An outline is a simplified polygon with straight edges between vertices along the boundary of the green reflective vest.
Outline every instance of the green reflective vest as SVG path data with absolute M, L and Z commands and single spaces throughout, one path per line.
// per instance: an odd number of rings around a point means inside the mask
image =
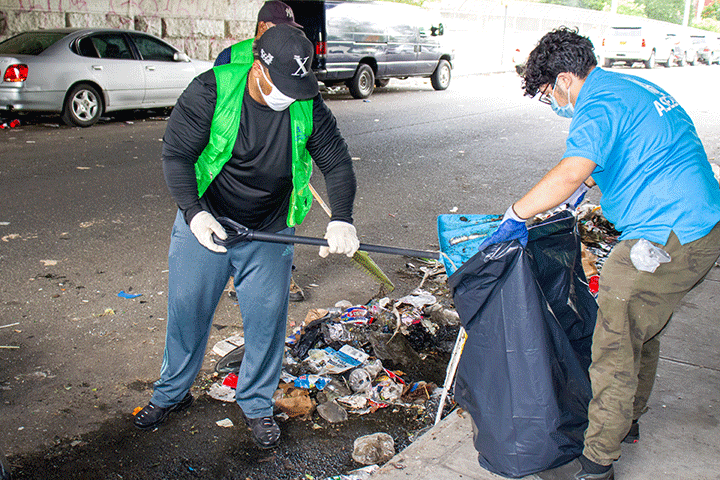
M 195 164 L 195 170 L 198 188 L 198 196 L 201 197 L 232 155 L 233 148 L 236 141 L 239 129 L 242 103 L 248 75 L 251 65 L 231 63 L 213 68 L 217 85 L 217 95 L 215 111 L 213 116 L 208 143 Z M 309 187 L 309 182 L 312 172 L 312 159 L 306 148 L 306 143 L 312 132 L 313 124 L 313 99 L 295 101 L 289 106 L 292 147 L 292 178 L 293 188 L 290 199 L 287 220 L 288 227 L 292 227 L 301 223 L 310 209 L 313 197 Z
M 231 46 L 231 50 L 230 52 L 231 56 L 230 61 L 231 63 L 250 64 L 254 62 L 253 45 L 255 39 L 256 38 L 252 37 L 241 42 L 235 44 Z

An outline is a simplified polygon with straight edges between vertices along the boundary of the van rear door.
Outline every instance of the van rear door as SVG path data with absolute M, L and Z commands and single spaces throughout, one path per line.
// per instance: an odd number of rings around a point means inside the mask
M 325 28 L 325 2 L 321 1 L 285 0 L 285 3 L 290 6 L 293 12 L 296 23 L 302 26 L 306 36 L 314 45 L 314 56 L 312 68 L 315 73 L 326 70 L 326 58 L 327 40 Z

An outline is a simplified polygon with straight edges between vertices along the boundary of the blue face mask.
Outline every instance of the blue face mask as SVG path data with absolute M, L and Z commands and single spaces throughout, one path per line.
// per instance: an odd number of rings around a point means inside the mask
M 568 93 L 568 101 L 567 105 L 560 107 L 555 98 L 554 93 L 557 83 L 557 78 L 555 84 L 553 87 L 553 94 L 550 95 L 551 107 L 552 109 L 558 116 L 566 118 L 572 118 L 574 113 L 574 107 L 569 98 L 569 90 Z

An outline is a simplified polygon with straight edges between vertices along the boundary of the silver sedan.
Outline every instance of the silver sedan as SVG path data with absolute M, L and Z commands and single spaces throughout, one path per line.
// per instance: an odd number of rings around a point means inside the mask
M 3 76 L 0 85 L 0 115 L 5 111 L 30 112 L 57 112 L 68 125 L 86 127 L 95 124 L 104 112 L 129 109 L 144 109 L 175 106 L 177 99 L 194 77 L 212 67 L 212 62 L 191 59 L 184 53 L 162 40 L 149 34 L 130 30 L 129 29 L 52 29 L 23 32 L 0 43 L 0 72 Z

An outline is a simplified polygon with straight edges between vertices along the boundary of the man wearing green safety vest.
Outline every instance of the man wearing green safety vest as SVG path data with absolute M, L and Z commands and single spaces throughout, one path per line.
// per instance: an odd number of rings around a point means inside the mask
M 278 385 L 283 357 L 293 245 L 258 242 L 243 242 L 225 247 L 214 242 L 213 235 L 224 241 L 228 235 L 216 219 L 224 216 L 253 230 L 291 234 L 309 210 L 312 199 L 308 186 L 313 160 L 324 176 L 333 214 L 325 236 L 329 245 L 320 249 L 321 257 L 337 252 L 351 257 L 360 245 L 351 219 L 356 183 L 350 155 L 333 116 L 318 93 L 318 83 L 311 69 L 313 46 L 300 30 L 288 25 L 277 25 L 262 36 L 257 45 L 259 58 L 251 64 L 230 64 L 216 67 L 196 77 L 179 99 L 170 117 L 163 140 L 163 169 L 168 187 L 179 208 L 172 231 L 169 255 L 168 313 L 165 352 L 160 375 L 150 403 L 135 416 L 134 423 L 140 429 L 152 429 L 162 423 L 170 413 L 189 407 L 193 399 L 189 391 L 201 367 L 215 310 L 229 277 L 233 277 L 243 322 L 245 353 L 238 375 L 236 400 L 258 446 L 266 449 L 277 445 L 281 431 L 273 418 L 273 395 Z
M 229 63 L 252 63 L 254 59 L 253 45 L 268 29 L 276 25 L 285 24 L 298 28 L 303 28 L 294 21 L 294 15 L 291 7 L 279 0 L 271 0 L 264 3 L 258 14 L 255 36 L 227 47 L 219 54 L 215 61 L 214 66 L 223 65 Z
M 294 21 L 294 14 L 290 6 L 279 0 L 269 0 L 263 4 L 258 14 L 255 37 L 252 37 L 232 45 L 223 50 L 218 56 L 214 62 L 214 66 L 224 65 L 228 63 L 251 64 L 255 60 L 254 44 L 268 29 L 276 25 L 285 24 L 299 28 L 303 28 Z M 300 302 L 304 300 L 304 292 L 291 276 L 289 300 L 292 302 Z

